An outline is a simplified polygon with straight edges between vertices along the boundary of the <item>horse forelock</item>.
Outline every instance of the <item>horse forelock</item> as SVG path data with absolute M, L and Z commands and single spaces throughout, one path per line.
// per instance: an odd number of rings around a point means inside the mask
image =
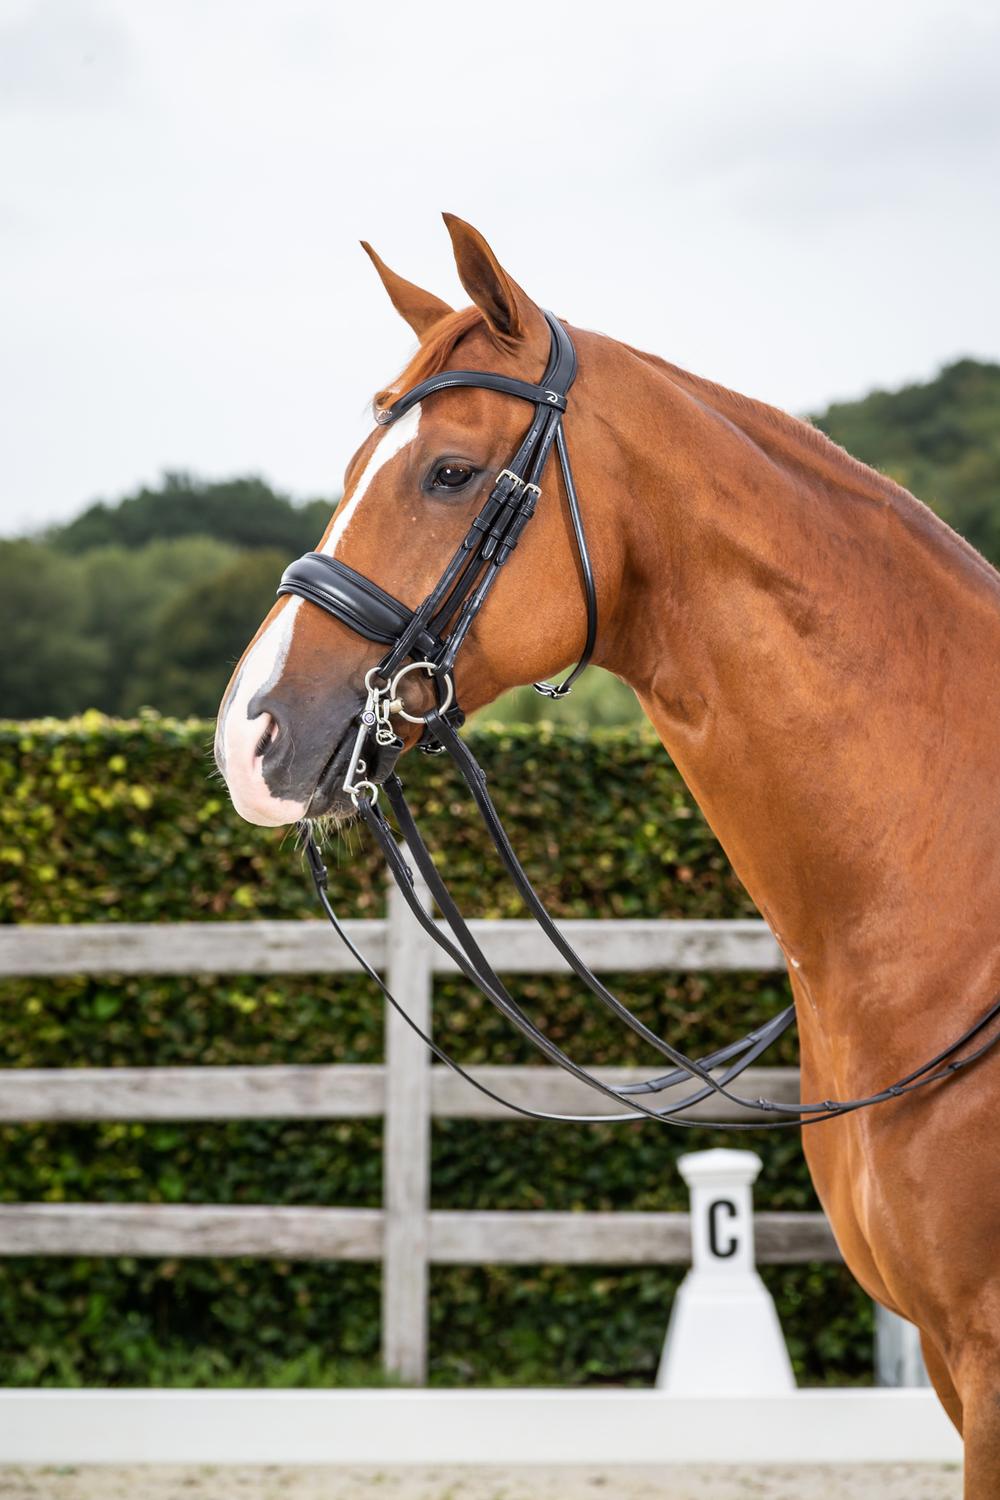
M 439 321 L 421 343 L 411 360 L 392 384 L 377 393 L 374 398 L 375 407 L 386 406 L 406 393 L 423 380 L 443 370 L 459 342 L 476 327 L 487 327 L 483 313 L 478 307 L 472 306 L 447 315 Z

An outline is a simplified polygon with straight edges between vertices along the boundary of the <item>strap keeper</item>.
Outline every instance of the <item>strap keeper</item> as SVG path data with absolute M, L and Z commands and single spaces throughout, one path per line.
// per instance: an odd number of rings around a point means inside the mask
M 309 827 L 309 823 L 301 823 L 299 827 L 305 830 L 305 842 L 304 849 L 311 876 L 317 888 L 326 889 L 328 882 L 328 871 L 317 843 Z
M 425 727 L 417 746 L 419 751 L 428 755 L 438 755 L 444 752 L 445 747 L 433 734 L 428 723 Z M 444 712 L 438 716 L 457 731 L 464 724 L 466 715 L 456 702 Z
M 533 515 L 541 492 L 537 485 L 531 484 L 524 487 L 523 496 L 506 532 L 500 540 L 496 550 L 496 564 L 499 568 L 505 563 L 516 546 L 525 527 Z

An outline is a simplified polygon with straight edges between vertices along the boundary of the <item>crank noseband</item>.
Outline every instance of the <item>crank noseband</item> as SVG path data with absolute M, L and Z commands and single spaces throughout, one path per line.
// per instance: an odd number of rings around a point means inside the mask
M 393 644 L 408 631 L 415 613 L 376 584 L 338 560 L 323 553 L 309 552 L 291 564 L 284 572 L 277 595 L 295 594 L 318 606 L 366 639 L 382 644 Z M 440 639 L 427 630 L 421 630 L 414 638 L 413 649 L 426 657 L 443 649 Z

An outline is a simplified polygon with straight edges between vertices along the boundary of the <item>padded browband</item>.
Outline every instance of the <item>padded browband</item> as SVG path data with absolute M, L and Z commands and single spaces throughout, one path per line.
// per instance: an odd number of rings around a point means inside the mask
M 497 373 L 454 370 L 447 370 L 424 380 L 396 400 L 391 407 L 377 410 L 375 420 L 380 425 L 386 425 L 396 420 L 428 395 L 445 389 L 475 387 L 511 395 L 539 406 L 565 412 L 567 405 L 566 396 L 557 390 L 541 385 L 536 385 Z
M 309 552 L 286 567 L 277 591 L 277 595 L 294 594 L 318 606 L 364 637 L 381 644 L 392 645 L 399 639 L 410 622 L 414 612 L 370 580 L 339 561 L 321 553 Z M 425 656 L 441 646 L 441 642 L 430 630 L 419 633 L 413 648 Z
M 397 399 L 392 405 L 375 413 L 378 425 L 387 425 L 395 421 L 427 396 L 442 390 L 466 387 L 474 387 L 503 393 L 534 404 L 538 407 L 564 412 L 567 407 L 567 393 L 575 380 L 577 365 L 575 349 L 571 340 L 554 314 L 545 310 L 544 315 L 550 331 L 551 343 L 550 358 L 540 384 L 535 384 L 495 372 L 459 370 L 446 370 L 430 376 Z

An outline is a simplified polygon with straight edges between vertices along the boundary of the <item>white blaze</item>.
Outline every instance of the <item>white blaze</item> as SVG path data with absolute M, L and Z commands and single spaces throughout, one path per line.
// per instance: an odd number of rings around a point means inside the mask
M 285 605 L 265 629 L 246 656 L 219 723 L 216 736 L 217 758 L 222 768 L 236 810 L 249 821 L 274 826 L 299 820 L 305 811 L 302 804 L 272 797 L 264 782 L 256 749 L 269 716 L 263 713 L 250 718 L 248 714 L 250 702 L 260 693 L 270 690 L 280 679 L 291 646 L 297 614 L 303 601 L 297 596 L 289 596 Z
M 265 783 L 258 747 L 269 718 L 264 713 L 248 718 L 249 706 L 255 697 L 274 688 L 282 676 L 292 643 L 296 621 L 303 599 L 291 595 L 248 653 L 219 720 L 216 733 L 216 754 L 237 812 L 248 821 L 267 826 L 278 826 L 298 821 L 305 815 L 305 804 L 273 796 Z M 321 551 L 331 558 L 377 473 L 416 436 L 420 419 L 419 403 L 395 423 L 385 429 L 350 496 L 341 505 Z M 295 736 L 294 724 L 279 731 Z
M 420 422 L 421 407 L 419 402 L 402 417 L 385 430 L 381 439 L 371 454 L 351 496 L 343 501 L 337 512 L 329 535 L 320 550 L 324 554 L 331 557 L 335 556 L 337 547 L 353 518 L 361 501 L 377 473 L 416 436 Z

